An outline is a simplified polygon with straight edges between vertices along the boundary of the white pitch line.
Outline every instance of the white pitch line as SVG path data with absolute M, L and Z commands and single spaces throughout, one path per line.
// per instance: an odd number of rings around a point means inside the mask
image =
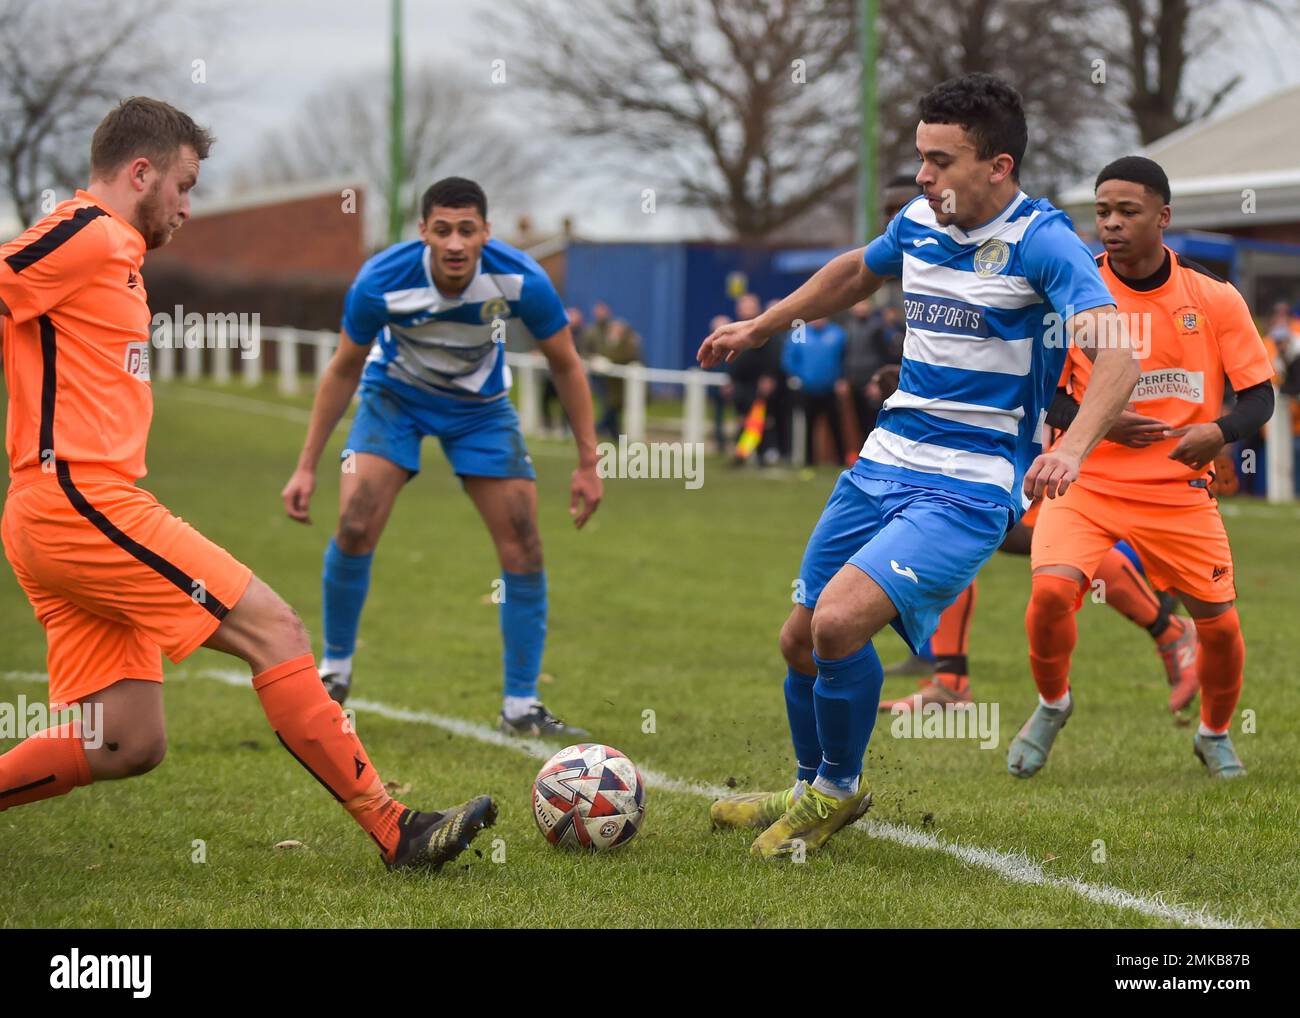
M 1009 882 L 1065 890 L 1100 905 L 1133 911 L 1151 918 L 1197 928 L 1228 929 L 1246 928 L 1252 924 L 1228 920 L 1211 914 L 1207 909 L 1168 903 L 1160 896 L 1145 896 L 1114 887 L 1046 874 L 1041 865 L 1022 852 L 1009 852 L 944 841 L 932 834 L 907 826 L 865 818 L 853 826 L 868 836 L 907 847 L 941 852 L 963 863 L 991 871 Z M 539 740 L 512 737 L 481 724 L 425 711 L 411 710 L 360 698 L 350 698 L 347 705 L 359 713 L 370 713 L 392 720 L 425 725 L 542 761 L 553 755 L 557 747 Z M 730 794 L 729 788 L 677 778 L 652 769 L 638 768 L 648 785 L 666 791 L 711 799 Z M 239 688 L 251 689 L 251 675 L 233 670 L 208 669 L 176 676 L 208 678 Z M 46 673 L 12 671 L 0 673 L 0 680 L 20 682 L 46 682 Z

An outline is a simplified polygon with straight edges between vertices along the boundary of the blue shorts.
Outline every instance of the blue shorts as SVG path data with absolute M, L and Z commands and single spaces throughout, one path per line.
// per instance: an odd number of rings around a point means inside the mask
M 383 386 L 366 383 L 361 386 L 359 408 L 348 437 L 345 452 L 375 454 L 415 474 L 420 471 L 422 438 L 437 435 L 455 474 L 464 476 L 536 478 L 524 440 L 517 412 L 507 397 L 481 403 L 431 397 L 437 403 L 419 404 L 403 398 Z
M 899 613 L 892 624 L 915 653 L 934 632 L 941 614 L 969 584 L 1001 544 L 1012 521 L 1012 513 L 1006 507 L 943 490 L 857 475 L 843 471 L 809 540 L 803 558 L 795 600 L 811 610 L 828 582 L 848 562 L 859 568 L 882 587 Z

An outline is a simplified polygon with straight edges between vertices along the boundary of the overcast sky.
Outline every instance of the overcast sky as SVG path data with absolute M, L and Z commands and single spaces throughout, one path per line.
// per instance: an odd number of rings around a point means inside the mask
M 220 21 L 209 35 L 200 22 L 188 39 L 174 41 L 179 67 L 187 72 L 192 59 L 205 59 L 209 93 L 195 90 L 193 109 L 210 121 L 219 139 L 195 200 L 228 192 L 237 169 L 249 166 L 267 134 L 291 122 L 304 100 L 339 76 L 384 72 L 388 65 L 388 0 L 231 0 L 218 6 Z M 644 180 L 617 181 L 594 189 L 560 179 L 537 190 L 531 210 L 540 228 L 555 229 L 563 215 L 574 214 L 578 231 L 585 236 L 634 239 L 704 234 L 699 213 L 682 214 L 661 206 L 656 216 L 646 216 L 638 209 Z M 405 0 L 405 43 L 408 68 L 430 60 L 446 60 L 488 79 L 492 60 L 504 54 L 482 17 L 498 0 Z M 1257 14 L 1231 18 L 1213 60 L 1196 68 L 1210 86 L 1237 68 L 1246 79 L 1226 108 L 1236 108 L 1288 84 L 1300 83 L 1300 36 Z M 490 91 L 503 116 L 529 125 L 529 100 L 508 86 Z M 210 6 L 216 0 L 179 0 L 182 7 Z M 1098 153 L 1099 161 L 1121 153 Z M 498 218 L 498 231 L 510 234 Z

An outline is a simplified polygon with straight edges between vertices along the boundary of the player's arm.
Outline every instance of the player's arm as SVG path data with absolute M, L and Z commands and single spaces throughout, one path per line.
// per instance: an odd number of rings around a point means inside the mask
M 877 290 L 885 279 L 870 268 L 865 259 L 867 248 L 859 248 L 837 256 L 815 273 L 806 283 L 784 299 L 754 319 L 729 323 L 711 333 L 702 343 L 696 357 L 703 368 L 710 368 L 723 361 L 731 362 L 740 352 L 762 346 L 772 335 L 789 330 L 796 320 L 808 322 L 837 313 L 868 297 Z
M 1141 448 L 1166 439 L 1169 426 L 1168 422 L 1125 409 L 1105 436 L 1106 440 L 1132 448 Z M 1067 431 L 1079 411 L 1079 404 L 1066 388 L 1057 389 L 1057 394 L 1047 412 L 1046 423 L 1060 432 Z
M 1093 257 L 1064 217 L 1048 216 L 1029 228 L 1018 246 L 1025 277 L 1064 321 L 1064 330 L 1069 342 L 1092 361 L 1091 377 L 1077 415 L 1060 441 L 1052 449 L 1038 456 L 1025 474 L 1024 493 L 1033 498 L 1062 495 L 1077 478 L 1082 460 L 1110 430 L 1130 399 L 1140 372 L 1140 361 L 1122 315 L 1118 314 L 1114 299 L 1104 285 Z
M 307 435 L 294 472 L 281 494 L 287 514 L 299 522 L 310 523 L 309 510 L 310 500 L 315 487 L 316 472 L 320 457 L 330 437 L 356 392 L 371 345 L 355 342 L 343 330 L 339 345 L 326 368 L 313 401 Z
M 1024 485 L 1026 494 L 1033 498 L 1054 497 L 1064 493 L 1077 478 L 1082 461 L 1114 424 L 1130 399 L 1139 375 L 1140 365 L 1123 318 L 1112 303 L 1078 312 L 1065 323 L 1070 339 L 1093 361 L 1091 378 L 1077 414 L 1061 441 L 1051 450 L 1040 455 L 1027 471 Z
M 1225 446 L 1255 433 L 1272 417 L 1275 406 L 1274 390 L 1270 381 L 1264 381 L 1236 392 L 1236 402 L 1232 410 L 1215 421 L 1170 429 L 1165 433 L 1167 437 L 1177 437 L 1181 439 L 1168 457 L 1197 470 L 1202 470 L 1214 461 Z
M 1274 410 L 1273 371 L 1271 359 L 1243 298 L 1231 283 L 1205 285 L 1204 295 L 1225 373 L 1237 397 L 1233 410 L 1214 421 L 1168 430 L 1165 436 L 1180 438 L 1168 457 L 1201 471 L 1212 462 L 1225 445 L 1253 434 L 1271 418 Z
M 597 458 L 592 399 L 584 365 L 577 353 L 570 326 L 566 325 L 557 332 L 538 343 L 546 359 L 555 388 L 568 419 L 578 450 L 578 465 L 571 478 L 571 498 L 569 511 L 579 529 L 595 511 L 603 496 L 603 483 L 597 472 Z

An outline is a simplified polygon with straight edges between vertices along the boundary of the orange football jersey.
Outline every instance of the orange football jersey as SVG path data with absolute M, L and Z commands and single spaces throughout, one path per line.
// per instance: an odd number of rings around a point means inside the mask
M 38 465 L 53 474 L 56 461 L 107 466 L 133 481 L 145 475 L 145 451 L 153 407 L 149 377 L 150 317 L 141 271 L 146 245 L 139 231 L 88 192 L 80 191 L 13 241 L 0 247 L 0 298 L 10 311 L 4 318 L 3 359 L 9 398 L 6 441 L 10 473 Z
M 1271 379 L 1273 372 L 1264 344 L 1242 296 L 1232 285 L 1170 251 L 1170 277 L 1158 288 L 1137 292 L 1120 280 L 1110 268 L 1108 254 L 1098 260 L 1102 277 L 1136 340 L 1146 344 L 1139 379 L 1132 394 L 1130 410 L 1167 422 L 1171 428 L 1216 421 L 1222 414 L 1225 374 L 1235 392 Z M 1197 471 L 1168 457 L 1180 439 L 1172 437 L 1138 449 L 1103 440 L 1084 461 L 1078 483 L 1086 489 L 1127 498 L 1171 504 L 1189 504 L 1205 500 L 1211 469 Z M 1068 354 L 1069 388 L 1081 402 L 1093 364 L 1081 350 L 1072 347 Z

